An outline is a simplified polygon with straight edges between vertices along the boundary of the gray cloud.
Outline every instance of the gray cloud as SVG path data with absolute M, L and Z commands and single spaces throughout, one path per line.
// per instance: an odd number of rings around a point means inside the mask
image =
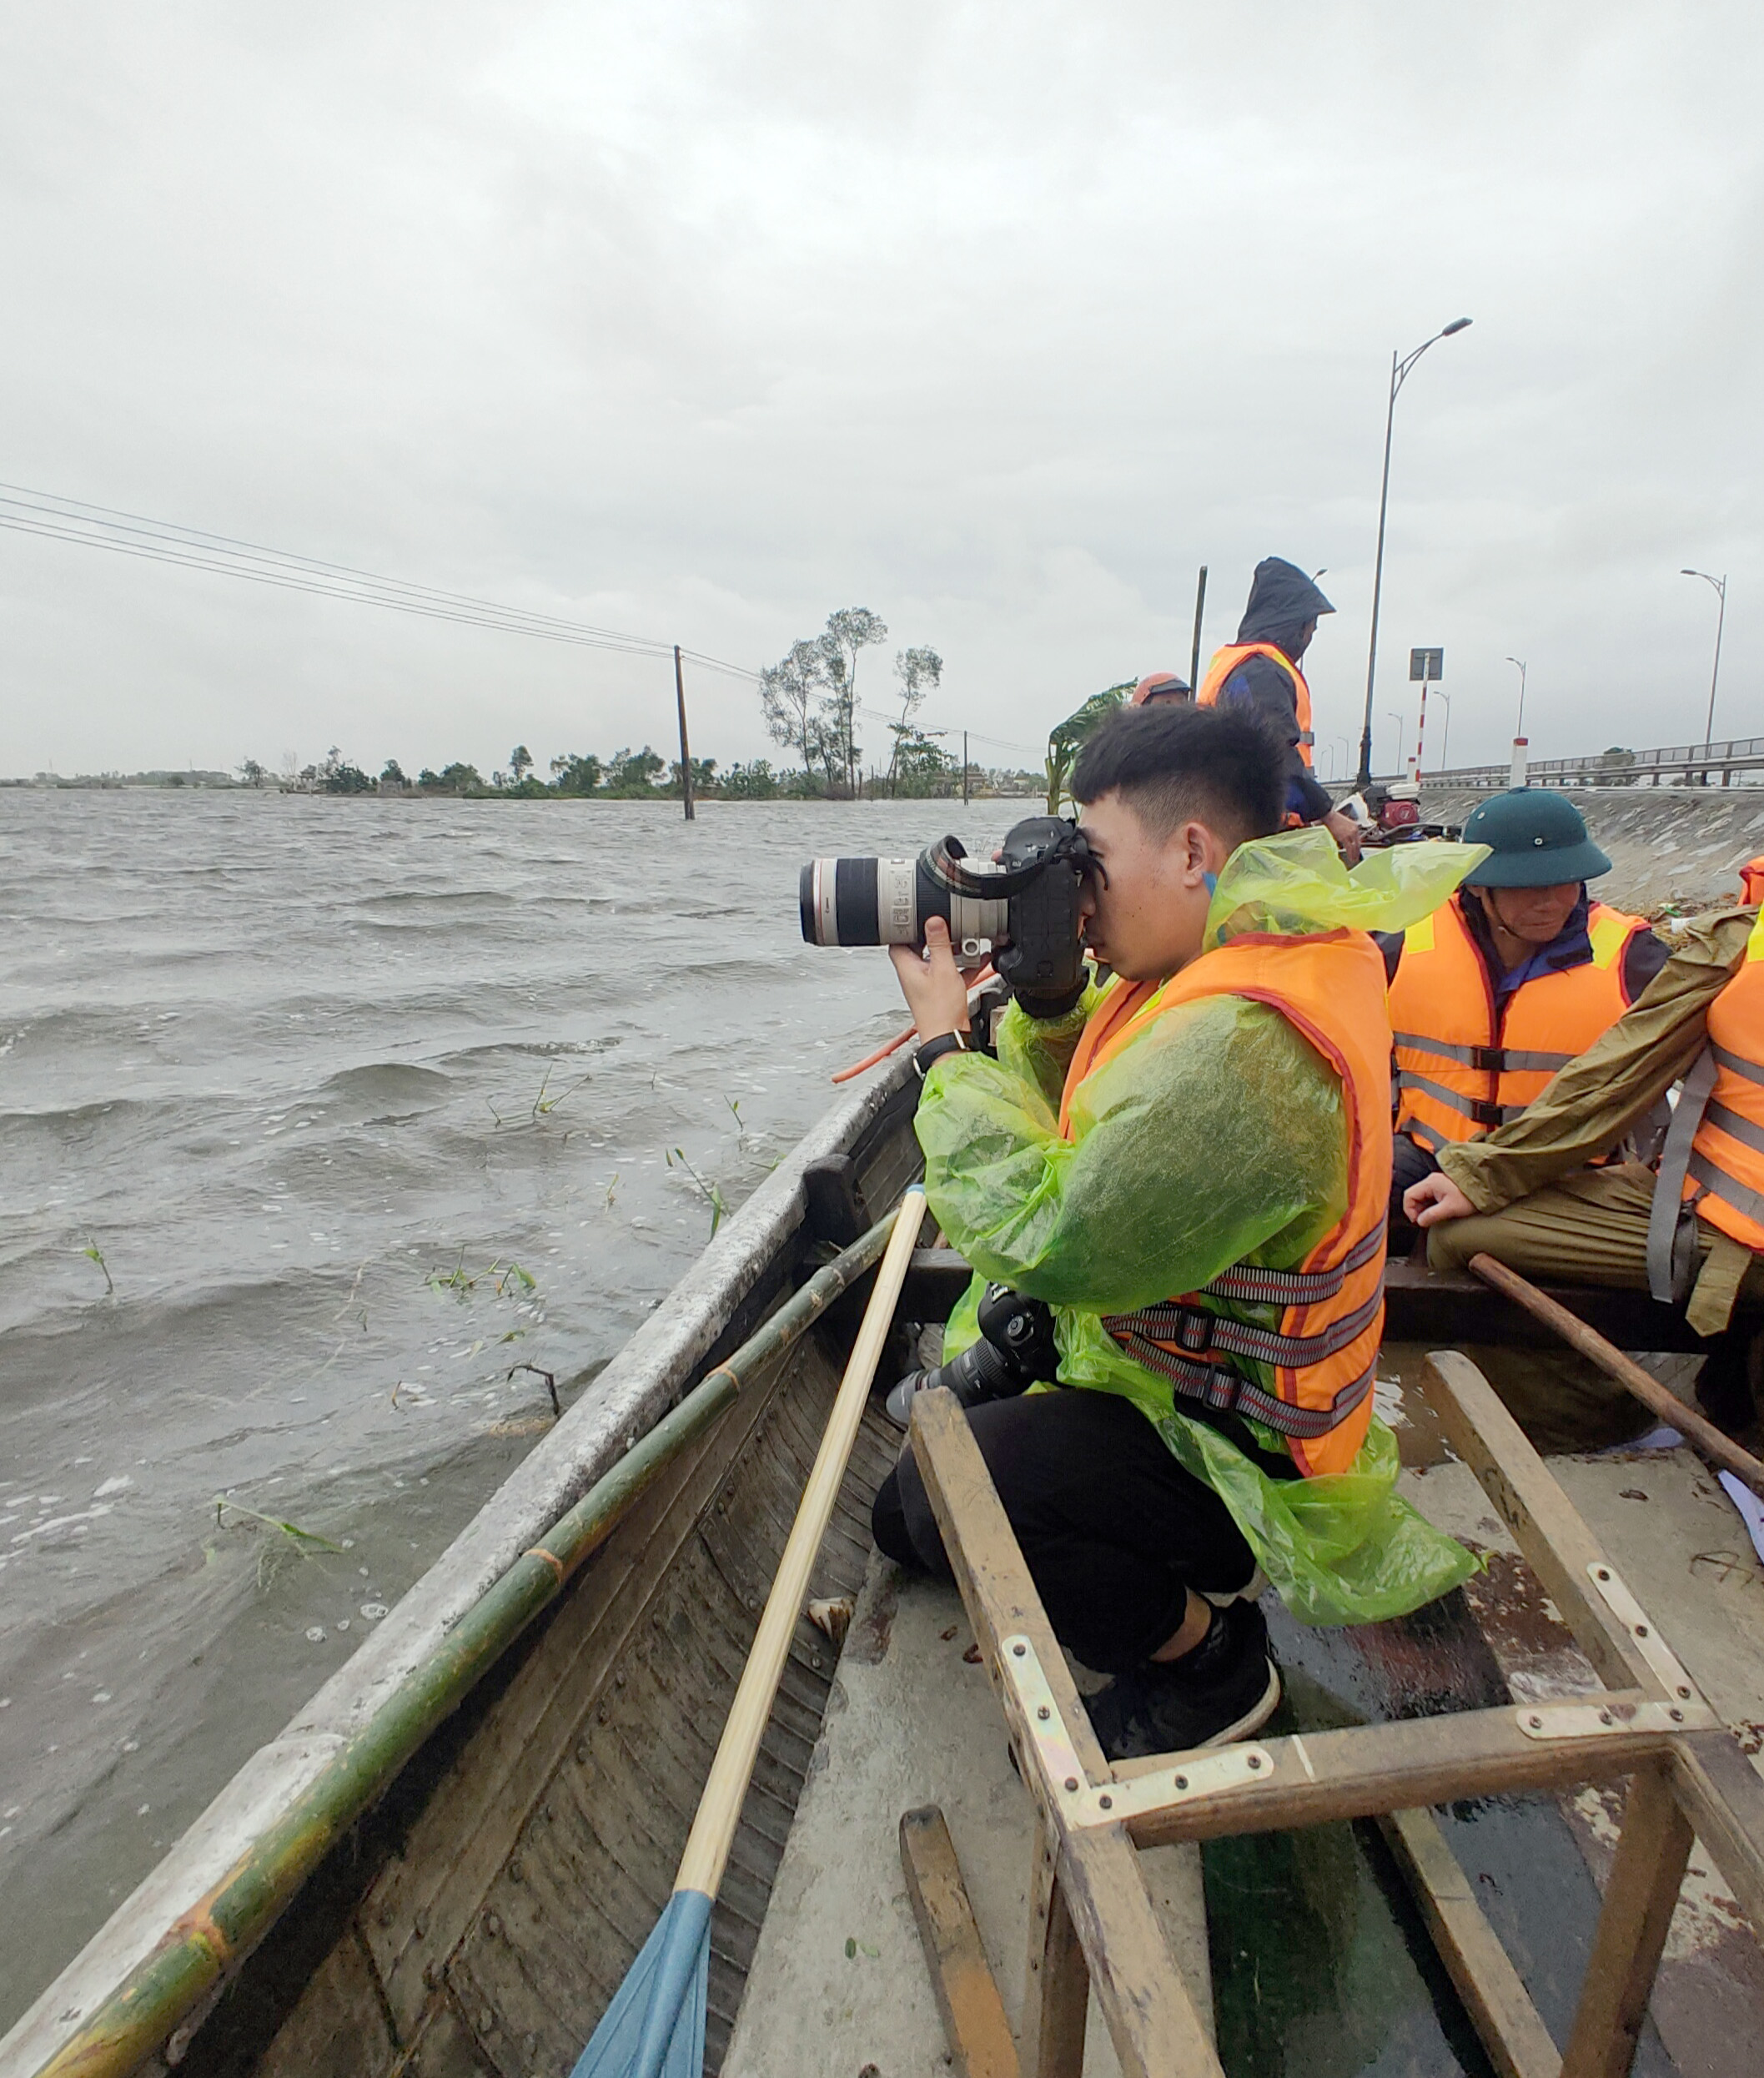
M 1195 564 L 1213 568 L 1209 640 L 1224 639 L 1259 554 L 1323 566 L 1339 611 L 1314 652 L 1324 735 L 1358 733 L 1387 359 L 1463 310 L 1476 326 L 1428 356 L 1400 405 L 1378 718 L 1388 757 L 1411 642 L 1446 645 L 1455 755 L 1498 756 L 1512 727 L 1512 652 L 1530 660 L 1536 752 L 1699 733 L 1715 602 L 1681 565 L 1732 572 L 1720 733 L 1761 732 L 1759 22 L 1741 6 L 1064 5 L 312 5 L 299 9 L 111 3 L 12 12 L 0 28 L 0 256 L 9 293 L 0 350 L 6 478 L 763 663 L 837 604 L 866 603 L 948 659 L 937 721 L 1024 742 L 1112 678 L 1185 661 Z M 665 741 L 672 689 L 660 665 L 417 622 L 0 533 L 1 770 L 312 757 L 335 740 L 364 762 Z M 736 682 L 695 683 L 696 741 L 726 758 L 764 748 L 752 701 Z

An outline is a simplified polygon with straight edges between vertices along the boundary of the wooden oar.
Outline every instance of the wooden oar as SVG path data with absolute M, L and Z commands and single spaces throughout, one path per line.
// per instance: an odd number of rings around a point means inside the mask
M 704 2058 L 710 1917 L 812 1571 L 839 1491 L 924 1213 L 923 1190 L 916 1185 L 906 1192 L 749 1654 L 677 1873 L 672 1897 L 575 2068 L 574 2078 L 696 2078 Z
M 1666 1423 L 1681 1432 L 1706 1458 L 1731 1472 L 1764 1497 L 1764 1463 L 1732 1441 L 1584 1321 L 1489 1255 L 1480 1252 L 1471 1258 L 1468 1266 L 1478 1277 L 1543 1321 Z

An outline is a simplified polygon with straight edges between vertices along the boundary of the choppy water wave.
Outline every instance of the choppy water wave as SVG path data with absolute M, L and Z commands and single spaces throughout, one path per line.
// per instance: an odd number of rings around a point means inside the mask
M 811 854 L 912 851 L 952 825 L 944 805 L 706 807 L 691 828 L 648 804 L 336 802 L 278 796 L 38 793 L 0 793 L 0 885 L 9 953 L 0 979 L 0 2026 L 15 2015 L 253 1747 L 279 1727 L 466 1519 L 551 1419 L 535 1364 L 578 1394 L 691 1261 L 711 1231 L 710 1190 L 736 1205 L 831 1100 L 827 1074 L 899 1025 L 900 1000 L 880 955 L 811 952 L 797 938 L 796 869 Z M 995 842 L 1008 819 L 996 806 L 960 825 L 971 846 Z M 336 1547 L 301 1547 L 261 1518 L 294 1522 Z

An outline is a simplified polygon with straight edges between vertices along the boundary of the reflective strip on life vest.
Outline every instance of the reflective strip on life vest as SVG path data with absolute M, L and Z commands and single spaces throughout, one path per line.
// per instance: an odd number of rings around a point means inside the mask
M 1338 1265 L 1329 1270 L 1309 1272 L 1240 1264 L 1214 1278 L 1203 1290 L 1208 1296 L 1241 1301 L 1276 1303 L 1286 1306 L 1313 1303 L 1337 1296 L 1349 1273 L 1364 1265 L 1385 1244 L 1388 1218 L 1385 1219 L 1350 1250 Z
M 1753 1221 L 1764 1225 L 1764 1193 L 1746 1185 L 1705 1155 L 1693 1150 L 1687 1166 L 1690 1176 L 1703 1185 L 1707 1192 Z
M 1751 1081 L 1764 1085 L 1764 1066 L 1737 1056 L 1718 1045 L 1711 1045 L 1711 1049 L 1718 1066 Z
M 1337 1393 L 1329 1406 L 1299 1406 L 1271 1394 L 1245 1376 L 1220 1367 L 1193 1362 L 1148 1339 L 1129 1332 L 1115 1338 L 1126 1352 L 1141 1363 L 1167 1378 L 1185 1395 L 1196 1398 L 1218 1411 L 1243 1414 L 1282 1434 L 1300 1440 L 1314 1440 L 1329 1434 L 1367 1400 L 1375 1382 L 1377 1361 Z

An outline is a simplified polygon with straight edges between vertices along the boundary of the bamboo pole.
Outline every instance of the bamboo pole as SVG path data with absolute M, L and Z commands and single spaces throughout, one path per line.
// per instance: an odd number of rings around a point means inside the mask
M 840 1489 L 925 1210 L 922 1188 L 913 1185 L 902 1197 L 862 1326 L 852 1346 L 834 1406 L 770 1591 L 676 1874 L 674 1889 L 716 1896 L 815 1562 Z
M 158 2049 L 223 1974 L 255 1945 L 341 1834 L 378 1798 L 401 1768 L 613 1529 L 661 1472 L 718 1419 L 762 1370 L 787 1350 L 881 1259 L 897 1221 L 891 1214 L 819 1271 L 731 1356 L 708 1375 L 465 1613 L 428 1659 L 410 1673 L 204 1898 L 182 1915 L 36 2075 L 42 2078 L 124 2078 Z
M 1470 1259 L 1469 1269 L 1486 1283 L 1543 1321 L 1666 1423 L 1683 1434 L 1707 1459 L 1733 1473 L 1764 1497 L 1764 1463 L 1732 1441 L 1585 1321 L 1488 1254 L 1480 1252 Z

